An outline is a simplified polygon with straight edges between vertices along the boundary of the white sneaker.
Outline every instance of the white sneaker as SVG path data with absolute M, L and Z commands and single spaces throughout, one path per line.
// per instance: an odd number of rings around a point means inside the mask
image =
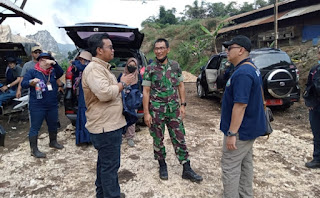
M 132 140 L 134 139 L 128 139 L 127 142 L 130 147 L 134 147 L 135 145 L 134 141 Z

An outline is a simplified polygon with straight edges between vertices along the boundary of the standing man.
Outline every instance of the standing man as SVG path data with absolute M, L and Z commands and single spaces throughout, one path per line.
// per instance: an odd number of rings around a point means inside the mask
M 314 149 L 313 154 L 313 160 L 309 162 L 308 162 L 304 165 L 309 168 L 320 168 L 320 113 L 320 45 L 317 50 L 318 50 L 318 65 L 312 67 L 310 71 L 308 76 L 308 80 L 306 86 L 306 91 L 305 91 L 303 96 L 305 100 L 305 103 L 309 110 L 309 119 L 313 136 Z
M 24 64 L 20 77 L 20 81 L 16 92 L 16 97 L 19 98 L 21 97 L 21 92 L 22 90 L 21 83 L 23 79 L 23 77 L 30 69 L 34 69 L 34 68 L 37 62 L 38 63 L 37 59 L 42 52 L 42 50 L 40 46 L 35 46 L 31 48 L 31 52 L 32 60 Z
M 93 145 L 98 151 L 96 187 L 96 198 L 105 197 L 111 198 L 116 197 L 120 197 L 120 187 L 118 181 L 118 170 L 120 166 L 120 154 L 122 138 L 122 134 L 126 125 L 126 120 L 122 113 L 123 109 L 121 91 L 133 82 L 134 78 L 133 74 L 125 75 L 122 76 L 120 81 L 118 84 L 116 77 L 110 70 L 111 65 L 108 62 L 114 58 L 114 51 L 111 40 L 109 38 L 108 34 L 96 34 L 89 37 L 88 44 L 93 57 L 91 62 L 86 67 L 82 75 L 82 83 L 85 101 L 87 109 L 86 114 L 87 122 L 85 126 L 88 130 L 90 134 L 90 138 Z
M 185 136 L 185 129 L 182 121 L 185 116 L 186 106 L 185 93 L 182 72 L 178 63 L 167 58 L 167 54 L 170 52 L 169 43 L 166 39 L 160 38 L 155 41 L 154 46 L 154 52 L 156 56 L 156 60 L 151 63 L 145 70 L 143 81 L 143 96 L 144 118 L 145 123 L 149 128 L 150 134 L 153 138 L 154 157 L 159 163 L 159 173 L 160 179 L 167 180 L 168 178 L 167 166 L 165 161 L 166 155 L 165 147 L 163 143 L 165 129 L 165 125 L 167 126 L 172 143 L 177 157 L 179 161 L 183 166 L 182 178 L 190 180 L 194 182 L 200 182 L 204 179 L 194 172 L 190 166 L 189 156 L 184 136 Z M 180 96 L 180 104 L 179 102 L 178 91 Z
M 230 41 L 222 43 L 227 49 L 227 55 L 228 61 L 235 65 L 235 71 L 227 82 L 226 87 L 222 101 L 222 107 L 220 129 L 224 134 L 221 164 L 222 172 L 222 178 L 225 198 L 249 197 L 253 197 L 253 190 L 252 186 L 253 180 L 253 160 L 252 162 L 253 152 L 252 147 L 256 138 L 265 134 L 266 128 L 265 116 L 261 88 L 262 84 L 262 80 L 259 69 L 253 65 L 253 63 L 249 57 L 249 53 L 251 49 L 251 40 L 245 36 L 240 35 L 235 37 Z

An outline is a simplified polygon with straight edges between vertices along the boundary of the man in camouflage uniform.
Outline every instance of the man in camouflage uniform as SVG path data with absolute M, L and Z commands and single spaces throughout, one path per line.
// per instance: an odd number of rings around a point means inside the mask
M 153 137 L 154 157 L 158 161 L 160 166 L 159 173 L 160 178 L 164 180 L 168 179 L 167 165 L 165 161 L 166 155 L 165 147 L 163 143 L 165 127 L 165 124 L 167 126 L 172 143 L 177 157 L 179 161 L 183 166 L 182 178 L 190 180 L 194 182 L 200 182 L 203 180 L 201 176 L 197 174 L 191 169 L 187 146 L 184 138 L 185 134 L 185 131 L 182 120 L 185 116 L 185 109 L 186 105 L 185 98 L 185 92 L 182 73 L 178 63 L 175 61 L 167 59 L 167 55 L 170 50 L 168 41 L 164 39 L 157 39 L 154 44 L 154 52 L 156 56 L 156 60 L 151 63 L 146 69 L 145 71 L 142 85 L 144 86 L 143 91 L 144 120 L 150 131 L 151 136 Z M 180 105 L 179 102 L 178 91 L 180 96 Z

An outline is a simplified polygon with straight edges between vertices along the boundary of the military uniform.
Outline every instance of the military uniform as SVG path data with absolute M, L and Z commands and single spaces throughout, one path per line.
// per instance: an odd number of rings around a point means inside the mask
M 149 66 L 146 67 L 142 85 L 150 87 L 150 94 L 149 111 L 152 118 L 152 124 L 149 130 L 150 134 L 153 138 L 154 150 L 154 158 L 157 160 L 166 159 L 166 151 L 163 142 L 164 137 L 165 125 L 167 126 L 169 133 L 175 152 L 180 164 L 183 164 L 189 161 L 188 156 L 188 152 L 184 136 L 185 136 L 185 131 L 183 123 L 180 116 L 180 109 L 178 93 L 178 89 L 180 82 L 183 82 L 182 72 L 178 63 L 169 59 L 167 64 L 162 64 L 157 61 L 152 62 Z

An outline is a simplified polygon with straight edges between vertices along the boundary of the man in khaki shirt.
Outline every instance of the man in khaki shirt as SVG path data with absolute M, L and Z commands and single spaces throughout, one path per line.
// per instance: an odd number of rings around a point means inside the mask
M 82 76 L 82 83 L 87 110 L 86 113 L 87 120 L 86 127 L 90 133 L 90 138 L 94 147 L 98 150 L 96 188 L 96 197 L 120 197 L 120 187 L 118 181 L 118 170 L 120 166 L 120 154 L 122 138 L 122 134 L 126 125 L 125 117 L 122 115 L 123 107 L 121 95 L 121 91 L 128 85 L 132 83 L 134 78 L 133 74 L 125 75 L 122 76 L 119 84 L 116 78 L 110 71 L 111 66 L 108 62 L 114 58 L 114 51 L 111 40 L 109 38 L 108 34 L 95 34 L 90 37 L 88 41 L 88 45 L 93 56 L 92 60 L 85 69 Z

